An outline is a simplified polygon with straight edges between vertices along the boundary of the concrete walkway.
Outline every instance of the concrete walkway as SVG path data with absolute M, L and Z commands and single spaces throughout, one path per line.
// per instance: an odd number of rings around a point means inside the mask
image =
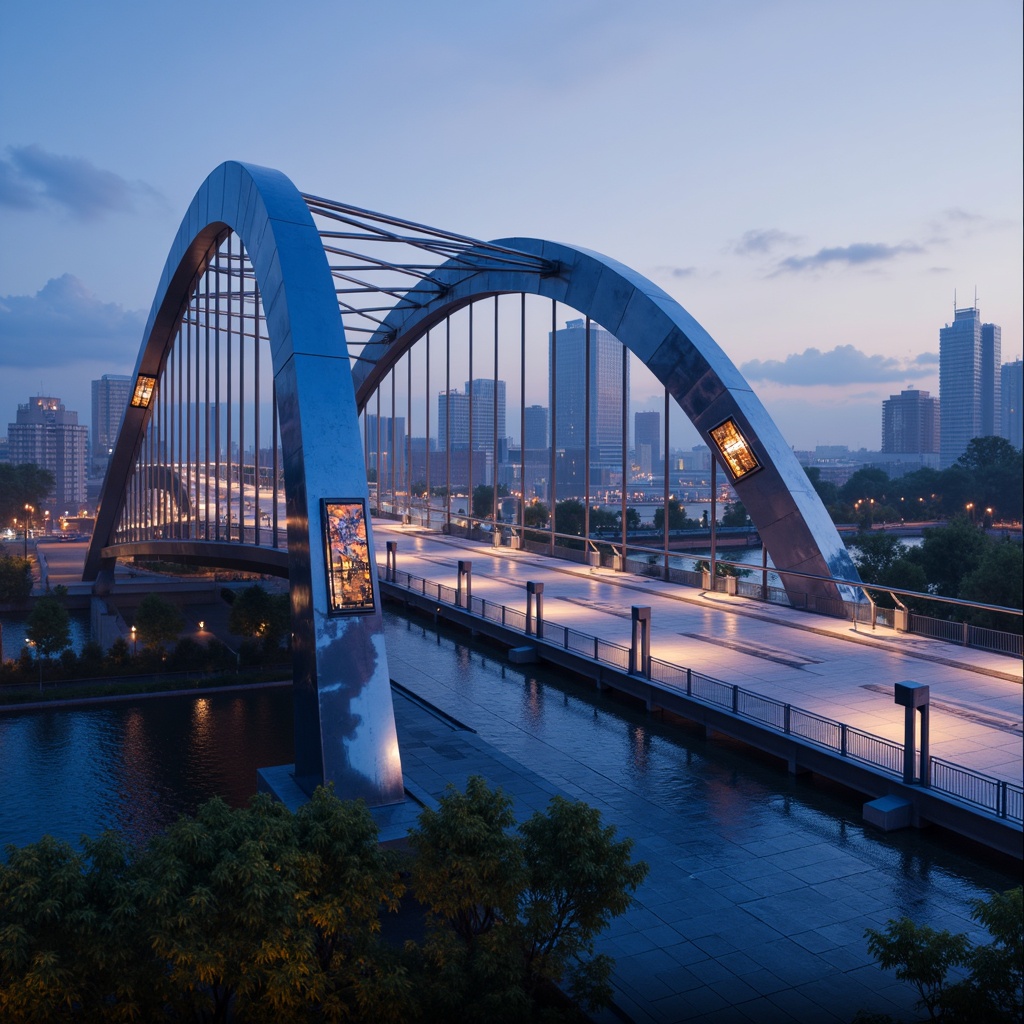
M 840 620 L 611 570 L 595 569 L 541 555 L 493 547 L 382 521 L 374 521 L 376 544 L 382 562 L 386 540 L 397 540 L 397 568 L 454 588 L 459 560 L 472 560 L 472 595 L 525 611 L 525 582 L 544 582 L 545 619 L 628 647 L 630 640 L 630 605 L 644 605 L 652 608 L 652 656 L 902 743 L 903 709 L 894 704 L 894 684 L 905 679 L 929 684 L 931 691 L 931 751 L 935 756 L 1019 785 L 1024 779 L 1024 714 L 1021 660 L 898 632 L 882 626 L 875 629 Z

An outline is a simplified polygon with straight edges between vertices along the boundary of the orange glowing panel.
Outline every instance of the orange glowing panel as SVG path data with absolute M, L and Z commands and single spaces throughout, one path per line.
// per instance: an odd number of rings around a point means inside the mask
M 373 580 L 372 573 L 374 569 L 370 562 L 364 501 L 357 499 L 324 499 L 321 504 L 325 532 L 324 537 L 330 615 L 372 611 L 374 607 Z
M 734 479 L 738 480 L 761 468 L 761 466 L 746 439 L 732 419 L 728 419 L 710 431 L 710 435 Z
M 146 409 L 151 403 L 156 384 L 156 377 L 138 374 L 136 383 L 130 404 L 134 407 Z

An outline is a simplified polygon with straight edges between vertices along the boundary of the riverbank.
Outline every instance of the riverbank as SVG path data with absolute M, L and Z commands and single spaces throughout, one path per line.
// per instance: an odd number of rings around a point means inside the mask
M 291 677 L 280 678 L 282 671 L 241 673 L 234 677 L 218 674 L 198 678 L 194 675 L 182 685 L 184 673 L 176 673 L 172 679 L 163 676 L 114 678 L 44 683 L 42 695 L 37 691 L 36 684 L 19 684 L 0 688 L 0 714 L 7 712 L 79 707 L 158 697 L 206 695 L 291 686 Z

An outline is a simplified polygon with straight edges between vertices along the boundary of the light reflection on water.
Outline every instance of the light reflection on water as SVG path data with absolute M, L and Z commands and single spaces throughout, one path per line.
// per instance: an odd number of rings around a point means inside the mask
M 670 723 L 541 666 L 509 666 L 503 652 L 466 640 L 465 636 L 386 612 L 389 665 L 393 678 L 477 731 L 485 741 L 559 785 L 571 787 L 584 773 L 604 798 L 603 778 L 609 781 L 608 794 L 635 794 L 657 806 L 659 814 L 692 825 L 710 860 L 728 843 L 770 842 L 785 850 L 818 841 L 853 853 L 868 865 L 872 905 L 884 905 L 891 914 L 912 913 L 947 927 L 943 914 L 955 907 L 963 917 L 966 901 L 987 888 L 1008 888 L 1016 880 L 990 864 L 912 830 L 887 835 L 863 830 L 859 799 L 793 778 L 781 767 L 678 724 Z M 139 842 L 217 793 L 234 805 L 244 804 L 255 788 L 256 768 L 292 762 L 292 708 L 288 689 L 157 699 L 92 708 L 0 715 L 0 762 L 4 793 L 0 805 L 0 844 L 32 842 L 47 831 L 73 842 L 82 834 L 117 827 Z

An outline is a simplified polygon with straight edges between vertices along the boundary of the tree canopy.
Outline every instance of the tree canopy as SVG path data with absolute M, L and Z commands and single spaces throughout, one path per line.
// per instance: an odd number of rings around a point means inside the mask
M 138 640 L 152 651 L 174 643 L 184 626 L 183 618 L 176 606 L 155 594 L 149 594 L 144 597 L 137 610 L 134 621 Z
M 52 492 L 55 486 L 55 480 L 52 473 L 34 464 L 17 464 L 0 463 L 0 524 L 5 528 L 11 525 L 12 520 L 17 518 L 20 524 L 25 518 L 25 506 L 30 505 L 38 509 L 48 494 Z
M 584 1005 L 597 1007 L 607 1000 L 608 958 L 593 955 L 594 936 L 627 907 L 648 868 L 631 860 L 632 843 L 601 822 L 599 811 L 559 797 L 516 828 L 509 798 L 474 776 L 463 793 L 451 789 L 411 834 L 412 854 L 394 854 L 379 847 L 377 826 L 363 802 L 344 802 L 323 786 L 294 814 L 266 795 L 256 795 L 245 808 L 232 809 L 216 797 L 138 850 L 112 832 L 83 842 L 81 851 L 49 837 L 20 849 L 9 845 L 0 868 L 0 1019 L 30 1022 L 172 1020 L 253 1022 L 370 1020 L 387 1024 L 451 1021 L 519 1024 L 536 1016 L 543 985 L 558 981 Z M 384 934 L 385 915 L 401 908 L 427 924 L 425 937 L 400 944 Z M 543 1020 L 577 1019 L 545 1004 Z

